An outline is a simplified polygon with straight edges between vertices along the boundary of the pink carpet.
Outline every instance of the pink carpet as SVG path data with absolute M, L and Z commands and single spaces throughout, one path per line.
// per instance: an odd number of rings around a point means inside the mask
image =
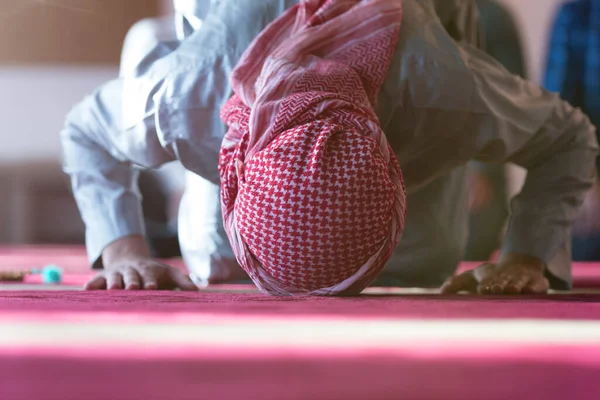
M 358 318 L 443 319 L 449 318 L 474 319 L 552 319 L 600 321 L 600 294 L 582 294 L 517 297 L 498 297 L 419 295 L 380 295 L 345 298 L 284 298 L 270 297 L 260 294 L 252 294 L 221 292 L 202 292 L 196 293 L 174 292 L 127 292 L 123 291 L 103 292 L 6 291 L 0 293 L 0 320 L 4 317 L 26 313 L 34 314 L 42 320 L 46 314 L 56 318 L 53 313 L 112 313 L 116 315 L 123 313 L 137 313 L 139 318 L 160 313 L 162 319 L 168 319 L 170 314 L 182 313 L 203 315 L 207 313 L 235 318 L 246 316 L 266 316 L 289 317 L 297 316 Z
M 12 247 L 0 246 L 0 270 L 22 270 L 36 268 L 41 268 L 49 264 L 59 265 L 65 271 L 65 283 L 72 285 L 82 285 L 94 274 L 90 271 L 84 247 L 78 246 L 22 246 Z M 573 282 L 575 288 L 580 289 L 600 288 L 600 263 L 585 263 L 579 262 L 573 264 Z M 459 271 L 475 268 L 480 263 L 467 262 L 460 264 Z M 185 268 L 182 260 L 178 259 L 164 260 L 171 265 L 183 269 Z M 39 277 L 29 277 L 29 282 L 38 283 Z
M 498 297 L 411 295 L 367 295 L 351 298 L 274 298 L 254 293 L 234 292 L 248 287 L 216 287 L 196 293 L 172 292 L 106 292 L 50 291 L 41 283 L 35 291 L 0 291 L 0 400 L 250 399 L 279 400 L 379 399 L 442 400 L 462 399 L 593 400 L 600 399 L 600 294 L 567 294 L 525 297 Z M 51 263 L 64 267 L 72 284 L 80 284 L 89 274 L 82 248 L 43 248 L 0 249 L 0 268 L 38 268 Z M 600 265 L 576 264 L 575 276 L 600 277 Z M 537 340 L 536 332 L 551 335 L 544 339 Z M 422 324 L 438 324 L 433 328 L 418 328 Z M 464 327 L 453 340 L 457 326 Z M 285 340 L 288 332 L 293 332 L 292 340 Z M 555 329 L 565 332 L 551 336 Z
M 388 348 L 383 344 L 374 348 L 307 349 L 289 344 L 273 349 L 246 343 L 246 330 L 241 329 L 235 346 L 206 346 L 201 334 L 197 341 L 184 346 L 174 340 L 167 345 L 149 346 L 142 341 L 132 343 L 97 343 L 90 339 L 68 345 L 56 344 L 42 338 L 48 333 L 42 328 L 38 333 L 41 342 L 24 346 L 0 346 L 0 400 L 133 399 L 273 399 L 348 399 L 412 399 L 416 400 L 457 399 L 599 399 L 600 344 L 569 343 L 561 345 L 461 342 L 457 343 L 405 342 Z M 64 292 L 0 292 L 0 330 L 28 323 L 56 326 L 65 323 L 109 325 L 118 332 L 120 326 L 166 324 L 176 332 L 190 326 L 267 323 L 305 319 L 327 322 L 362 321 L 366 324 L 372 319 L 395 321 L 450 319 L 489 320 L 538 319 L 600 321 L 600 295 L 554 296 L 522 299 L 421 296 L 371 296 L 341 299 L 280 299 L 257 295 L 224 293 Z M 336 336 L 326 337 L 333 346 L 337 341 Z
M 284 353 L 272 356 L 223 354 L 196 354 L 159 359 L 148 356 L 136 358 L 127 356 L 127 352 L 115 358 L 106 357 L 5 354 L 0 360 L 0 376 L 6 381 L 0 388 L 3 400 L 63 400 L 68 399 L 89 400 L 196 400 L 200 399 L 325 400 L 341 399 L 348 400 L 437 400 L 492 400 L 527 399 L 562 400 L 566 399 L 597 400 L 600 395 L 598 380 L 600 373 L 599 354 L 590 355 L 587 348 L 542 348 L 517 349 L 507 356 L 505 352 L 481 352 L 479 357 L 466 357 L 437 349 L 435 357 L 411 352 L 392 354 L 387 353 L 337 355 L 323 354 L 288 355 Z M 522 353 L 542 353 L 544 357 L 527 359 Z

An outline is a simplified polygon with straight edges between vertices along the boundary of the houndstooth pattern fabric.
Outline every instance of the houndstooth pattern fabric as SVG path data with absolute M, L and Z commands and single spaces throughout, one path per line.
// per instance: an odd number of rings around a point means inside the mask
M 222 110 L 221 116 L 229 128 L 221 150 L 220 167 L 224 224 L 238 261 L 261 291 L 276 295 L 339 295 L 359 293 L 375 279 L 399 242 L 404 227 L 406 196 L 400 167 L 382 131 L 373 108 L 386 75 L 397 40 L 401 19 L 401 0 L 306 0 L 287 12 L 263 31 L 246 52 L 231 76 L 235 94 Z

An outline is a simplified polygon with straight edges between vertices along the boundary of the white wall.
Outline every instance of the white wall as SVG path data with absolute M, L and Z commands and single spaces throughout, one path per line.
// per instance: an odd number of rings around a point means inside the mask
M 117 76 L 117 69 L 113 67 L 30 67 L 2 67 L 0 73 L 0 163 L 16 161 L 58 159 L 61 153 L 59 138 L 59 133 L 63 125 L 64 119 L 71 107 L 102 83 Z

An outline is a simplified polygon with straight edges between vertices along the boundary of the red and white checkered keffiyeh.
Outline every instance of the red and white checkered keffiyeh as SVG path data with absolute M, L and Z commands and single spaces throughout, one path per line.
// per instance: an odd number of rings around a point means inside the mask
M 318 295 L 357 294 L 372 282 L 389 259 L 402 234 L 405 216 L 405 189 L 399 165 L 385 137 L 373 108 L 393 56 L 402 17 L 402 0 L 305 0 L 285 13 L 264 30 L 245 53 L 231 76 L 235 94 L 222 109 L 221 116 L 229 128 L 221 149 L 220 167 L 224 224 L 238 261 L 262 292 L 277 295 L 313 294 Z

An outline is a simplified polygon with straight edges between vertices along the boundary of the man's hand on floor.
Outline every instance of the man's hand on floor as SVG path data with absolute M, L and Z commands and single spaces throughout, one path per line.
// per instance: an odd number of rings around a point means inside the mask
M 548 280 L 544 277 L 545 264 L 540 260 L 526 255 L 508 254 L 502 256 L 498 263 L 486 263 L 473 270 L 465 272 L 449 279 L 441 288 L 442 294 L 450 294 L 464 292 L 483 294 L 546 294 L 550 287 Z
M 170 290 L 179 288 L 188 291 L 193 291 L 198 290 L 196 286 L 184 272 L 170 266 L 161 263 L 155 260 L 149 258 L 147 259 L 134 259 L 124 260 L 105 266 L 105 270 L 97 275 L 85 285 L 85 290 L 120 290 L 124 289 L 129 290 Z
M 186 273 L 175 268 L 159 262 L 151 258 L 150 251 L 144 238 L 140 236 L 131 236 L 120 239 L 108 246 L 102 253 L 104 266 L 104 270 L 85 285 L 85 290 L 163 290 L 180 289 L 194 292 L 197 288 Z

